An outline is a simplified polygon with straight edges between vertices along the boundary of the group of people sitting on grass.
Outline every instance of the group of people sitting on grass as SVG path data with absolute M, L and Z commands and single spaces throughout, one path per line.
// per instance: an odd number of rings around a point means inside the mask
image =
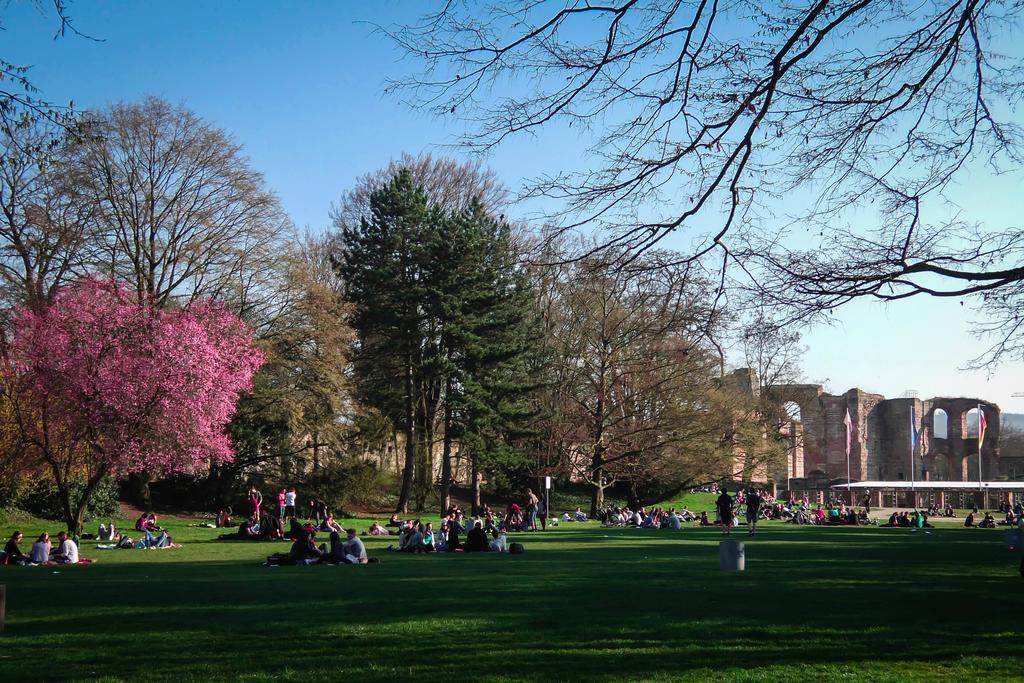
M 366 564 L 370 561 L 364 545 L 354 527 L 344 531 L 331 531 L 329 535 L 329 547 L 327 543 L 316 544 L 316 529 L 307 528 L 294 539 L 289 553 L 271 555 L 267 560 L 268 564 L 275 565 L 343 564 Z M 345 540 L 342 539 L 341 533 L 345 533 Z
M 971 528 L 996 528 L 996 522 L 994 517 L 991 513 L 986 512 L 980 522 L 976 522 L 976 511 L 971 511 L 965 518 L 964 527 Z
M 895 527 L 918 529 L 935 528 L 928 521 L 929 516 L 927 512 L 920 510 L 915 510 L 911 512 L 907 511 L 895 511 L 891 514 L 886 523 L 880 526 L 890 528 L 897 528 Z
M 938 504 L 933 502 L 927 508 L 927 514 L 931 517 L 941 517 L 952 518 L 957 517 L 953 508 L 948 502 L 944 507 L 940 507 Z
M 484 506 L 482 514 L 469 519 L 459 507 L 452 507 L 441 518 L 436 529 L 433 522 L 423 522 L 419 519 L 401 520 L 395 513 L 387 524 L 393 531 L 374 522 L 368 531 L 369 535 L 398 535 L 398 543 L 388 547 L 388 550 L 413 553 L 450 552 L 518 552 L 508 540 L 508 531 L 525 531 L 523 524 L 513 516 L 510 520 L 510 512 L 514 515 L 515 511 L 511 510 L 499 519 L 488 506 Z
M 642 506 L 633 511 L 628 507 L 614 507 L 606 509 L 600 513 L 602 527 L 627 527 L 680 530 L 683 524 L 698 521 L 699 517 L 685 506 L 679 512 L 674 508 L 665 509 L 658 507 L 648 510 Z
M 76 564 L 80 562 L 78 545 L 65 531 L 58 532 L 57 539 L 58 544 L 55 551 L 49 533 L 43 532 L 32 545 L 29 553 L 25 554 L 19 546 L 25 537 L 20 530 L 15 530 L 12 534 L 0 556 L 0 565 L 21 565 L 25 566 L 67 564 Z

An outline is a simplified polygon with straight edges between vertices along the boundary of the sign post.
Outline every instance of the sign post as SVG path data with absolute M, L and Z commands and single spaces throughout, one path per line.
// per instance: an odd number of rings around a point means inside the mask
M 545 510 L 548 520 L 553 519 L 552 514 L 550 507 L 550 492 L 552 484 L 550 476 L 545 476 Z

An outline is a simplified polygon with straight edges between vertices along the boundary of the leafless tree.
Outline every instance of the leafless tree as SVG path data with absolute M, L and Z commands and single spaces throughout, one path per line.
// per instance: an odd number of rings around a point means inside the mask
M 93 206 L 90 225 L 91 262 L 134 286 L 140 297 L 150 297 L 158 305 L 185 303 L 201 296 L 228 301 L 243 317 L 260 319 L 274 288 L 267 285 L 280 275 L 278 257 L 291 236 L 291 226 L 276 197 L 265 187 L 263 176 L 249 165 L 240 148 L 225 132 L 186 110 L 154 97 L 137 104 L 119 104 L 88 117 L 89 137 L 69 144 L 64 164 L 74 171 L 81 195 Z
M 49 301 L 59 286 L 80 267 L 86 227 L 92 208 L 90 204 L 82 200 L 72 179 L 54 156 L 35 153 L 41 149 L 56 149 L 64 137 L 63 129 L 38 119 L 24 121 L 13 127 L 0 120 L 0 257 L 0 296 L 5 308 L 21 304 L 37 307 Z
M 37 123 L 46 123 L 60 128 L 73 129 L 77 121 L 73 101 L 65 105 L 59 105 L 42 98 L 38 89 L 30 79 L 31 66 L 0 57 L 0 126 L 11 128 Z M 69 12 L 69 2 L 65 0 L 34 0 L 33 3 L 41 14 L 53 19 L 55 28 L 54 40 L 70 34 L 84 39 L 96 41 L 101 40 L 84 33 L 77 28 Z M 45 152 L 45 148 L 26 146 L 21 151 L 39 155 Z M 32 142 L 31 138 L 14 138 L 16 144 Z M 0 31 L 5 30 L 1 15 L 0 17 Z
M 1024 353 L 1022 232 L 1012 226 L 973 226 L 940 218 L 951 184 L 971 170 L 996 174 L 1020 165 L 1020 127 L 1013 114 L 1024 92 L 1018 29 L 1024 6 L 1012 0 L 930 0 L 921 4 L 888 0 L 813 0 L 809 3 L 697 0 L 538 3 L 532 0 L 487 4 L 452 0 L 415 24 L 384 29 L 419 67 L 388 86 L 412 105 L 467 122 L 466 146 L 486 151 L 510 138 L 556 126 L 569 126 L 591 141 L 592 169 L 540 176 L 525 193 L 558 201 L 555 217 L 565 229 L 584 227 L 606 229 L 603 246 L 621 247 L 627 263 L 671 234 L 692 248 L 680 258 L 686 262 L 712 255 L 733 280 L 792 320 L 810 319 L 856 298 L 899 299 L 915 296 L 981 297 L 998 342 L 983 360 L 996 361 Z
M 469 208 L 472 201 L 477 198 L 489 212 L 499 215 L 506 209 L 509 199 L 509 189 L 499 180 L 493 170 L 485 166 L 480 159 L 462 161 L 425 153 L 418 155 L 403 153 L 399 159 L 393 160 L 386 166 L 361 176 L 350 190 L 345 191 L 332 212 L 332 219 L 335 225 L 353 224 L 368 213 L 370 195 L 387 184 L 402 169 L 408 169 L 417 185 L 421 187 L 429 198 L 431 206 L 439 206 L 450 212 L 461 212 Z
M 568 471 L 593 487 L 591 513 L 603 506 L 604 490 L 620 481 L 627 482 L 635 503 L 643 489 L 656 483 L 663 493 L 674 485 L 684 486 L 693 477 L 715 468 L 717 477 L 728 471 L 732 444 L 723 442 L 733 418 L 730 411 L 712 410 L 713 397 L 720 389 L 718 356 L 706 337 L 711 308 L 706 283 L 696 269 L 672 264 L 672 256 L 656 250 L 643 257 L 637 268 L 616 268 L 594 256 L 560 268 L 538 280 L 554 375 L 549 430 Z

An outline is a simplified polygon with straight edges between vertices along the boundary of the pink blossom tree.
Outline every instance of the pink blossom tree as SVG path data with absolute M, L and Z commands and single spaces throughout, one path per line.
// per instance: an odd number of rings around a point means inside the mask
M 68 529 L 80 533 L 86 506 L 102 478 L 144 471 L 154 474 L 194 472 L 233 458 L 233 449 L 225 429 L 234 412 L 239 393 L 251 389 L 253 376 L 265 359 L 263 353 L 255 347 L 251 329 L 222 305 L 198 301 L 183 309 L 158 309 L 113 282 L 89 276 L 61 290 L 49 305 L 39 310 L 20 309 L 15 312 L 12 337 L 4 345 L 3 390 L 11 404 L 26 455 L 51 473 L 61 498 Z

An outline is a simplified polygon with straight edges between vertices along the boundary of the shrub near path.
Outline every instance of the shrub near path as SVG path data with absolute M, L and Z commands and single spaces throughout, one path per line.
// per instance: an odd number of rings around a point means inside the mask
M 546 534 L 516 534 L 528 549 L 523 556 L 462 555 L 408 556 L 384 551 L 389 539 L 367 538 L 368 551 L 383 562 L 365 566 L 265 567 L 262 560 L 286 544 L 216 541 L 217 530 L 184 527 L 186 520 L 164 519 L 184 548 L 166 551 L 99 551 L 85 541 L 82 555 L 100 559 L 90 567 L 0 568 L 0 581 L 8 585 L 8 629 L 0 638 L 0 678 L 17 679 L 224 680 L 394 679 L 400 675 L 432 680 L 562 680 L 675 679 L 775 680 L 790 676 L 856 680 L 961 679 L 1013 681 L 1024 669 L 1018 644 L 1024 595 L 1015 562 L 996 531 L 949 528 L 927 535 L 877 528 L 798 528 L 769 522 L 747 546 L 747 572 L 723 575 L 717 567 L 719 531 L 689 527 L 680 532 L 601 528 L 594 524 L 565 524 Z M 43 528 L 23 523 L 27 540 Z

